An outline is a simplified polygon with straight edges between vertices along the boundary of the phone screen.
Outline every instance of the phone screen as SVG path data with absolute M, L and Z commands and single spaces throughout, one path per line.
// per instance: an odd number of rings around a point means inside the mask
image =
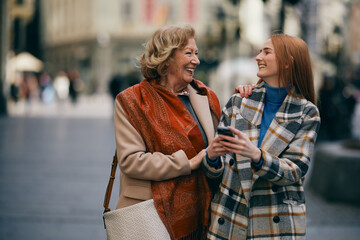
M 218 134 L 225 135 L 233 137 L 235 136 L 233 134 L 228 127 L 220 126 L 218 126 L 217 129 Z

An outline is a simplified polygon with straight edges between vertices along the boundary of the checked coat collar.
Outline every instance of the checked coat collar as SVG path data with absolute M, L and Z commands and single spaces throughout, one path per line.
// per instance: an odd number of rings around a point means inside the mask
M 288 94 L 282 104 L 271 123 L 267 131 L 260 148 L 265 151 L 275 156 L 279 156 L 287 147 L 295 135 L 301 124 L 301 117 L 307 100 L 297 97 L 292 96 Z M 257 128 L 253 130 L 248 131 L 249 137 L 255 146 L 257 146 L 259 138 L 260 128 L 264 106 L 264 101 L 266 92 L 266 88 L 264 82 L 261 82 L 253 91 L 252 95 L 248 98 L 243 98 L 240 104 L 239 109 L 240 115 Z M 251 173 L 251 163 L 249 159 L 240 155 L 236 154 L 237 166 L 241 180 L 240 180 L 247 202 L 249 202 L 252 184 L 258 179 L 259 175 Z M 230 125 L 240 130 L 244 130 L 242 126 L 236 126 L 236 119 L 233 119 L 235 111 L 232 113 Z

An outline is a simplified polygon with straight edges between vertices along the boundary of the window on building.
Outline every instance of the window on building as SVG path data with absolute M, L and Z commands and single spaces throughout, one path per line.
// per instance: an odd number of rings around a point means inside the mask
M 121 19 L 125 21 L 132 21 L 133 14 L 133 10 L 132 1 L 124 1 L 122 2 L 121 11 Z
M 179 18 L 178 13 L 179 15 L 179 11 L 176 9 L 180 9 L 176 6 L 177 2 L 171 1 L 169 4 L 168 17 L 168 21 L 169 23 L 173 23 L 177 22 L 177 21 Z

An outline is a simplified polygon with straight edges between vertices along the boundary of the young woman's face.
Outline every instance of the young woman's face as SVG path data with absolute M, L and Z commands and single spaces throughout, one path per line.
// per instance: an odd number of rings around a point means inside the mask
M 198 49 L 194 38 L 190 38 L 187 44 L 183 49 L 179 49 L 175 50 L 173 57 L 169 59 L 168 63 L 167 76 L 168 80 L 174 81 L 178 84 L 184 84 L 185 87 L 192 81 L 195 69 L 200 63 L 198 56 Z
M 265 42 L 265 43 L 260 52 L 256 57 L 256 59 L 258 66 L 259 70 L 258 71 L 257 76 L 262 79 L 268 84 L 271 86 L 277 87 L 278 85 L 278 65 L 276 61 L 276 57 L 273 44 L 272 43 L 271 39 L 270 39 Z

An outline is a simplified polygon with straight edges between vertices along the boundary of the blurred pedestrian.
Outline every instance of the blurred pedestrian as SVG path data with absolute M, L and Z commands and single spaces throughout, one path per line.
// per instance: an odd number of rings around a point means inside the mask
M 18 84 L 17 86 L 15 82 L 11 82 L 10 87 L 10 94 L 11 100 L 12 100 L 16 103 L 18 102 L 19 98 L 19 88 Z
M 53 84 L 57 94 L 58 98 L 61 101 L 59 102 L 63 102 L 68 98 L 69 94 L 69 84 L 70 86 L 69 80 L 66 73 L 64 71 L 60 71 L 56 76 L 54 79 L 54 83 Z
M 109 83 L 109 90 L 112 97 L 115 101 L 117 94 L 118 94 L 123 90 L 124 90 L 122 78 L 120 74 L 117 74 L 112 77 L 110 82 Z
M 259 69 L 257 75 L 260 79 L 248 98 L 242 98 L 239 93 L 232 96 L 222 111 L 220 126 L 228 126 L 234 137 L 222 135 L 216 136 L 208 148 L 202 165 L 208 177 L 221 179 L 221 183 L 211 203 L 211 223 L 207 239 L 305 239 L 306 230 L 305 217 L 306 213 L 303 182 L 309 166 L 320 123 L 320 118 L 316 103 L 311 63 L 307 45 L 304 41 L 298 38 L 283 34 L 274 34 L 265 43 L 256 58 Z M 224 151 L 228 152 L 223 158 Z
M 335 88 L 335 80 L 327 76 L 323 76 L 323 82 L 319 90 L 319 109 L 322 122 L 319 134 L 319 140 L 336 140 L 338 135 L 337 133 L 338 131 L 336 125 L 338 121 L 337 120 L 339 113 L 340 112 L 336 103 L 336 99 L 338 98 L 338 94 Z
M 10 96 L 12 101 L 16 103 L 20 100 L 21 94 L 21 86 L 23 79 L 23 75 L 21 73 L 17 72 L 14 76 L 12 80 L 11 79 L 10 90 Z
M 134 71 L 129 71 L 126 75 L 125 77 L 126 79 L 127 84 L 129 87 L 134 85 L 140 82 L 139 79 L 138 74 Z
M 139 83 L 139 80 L 135 72 L 131 71 L 129 73 L 125 75 L 117 74 L 114 75 L 109 83 L 109 89 L 110 93 L 114 100 L 115 100 L 116 97 L 118 93 L 119 93 L 127 88 Z
M 53 89 L 51 78 L 48 72 L 42 72 L 39 78 L 40 90 L 40 99 L 46 104 L 51 104 L 55 101 L 56 97 L 56 93 L 54 87 Z
M 21 83 L 21 90 L 22 94 L 25 98 L 28 104 L 31 104 L 33 100 L 38 99 L 39 87 L 38 80 L 34 73 L 30 72 L 24 72 L 23 75 L 23 80 Z
M 79 90 L 79 87 L 78 87 L 80 83 L 78 82 L 80 81 L 79 79 L 80 75 L 77 69 L 72 69 L 68 71 L 69 87 L 69 95 L 71 99 L 72 103 L 76 103 L 77 101 L 78 94 Z
M 220 115 L 220 107 L 219 102 L 214 92 L 203 84 L 193 78 L 195 69 L 199 65 L 198 50 L 195 39 L 195 30 L 189 25 L 183 26 L 169 26 L 161 28 L 155 32 L 147 43 L 145 52 L 140 56 L 140 65 L 144 80 L 116 96 L 114 121 L 117 155 L 121 172 L 120 177 L 120 195 L 117 208 L 122 208 L 145 201 L 152 201 L 171 239 L 202 239 L 206 236 L 207 228 L 209 224 L 209 208 L 211 193 L 204 174 L 199 168 L 205 149 L 212 140 Z

